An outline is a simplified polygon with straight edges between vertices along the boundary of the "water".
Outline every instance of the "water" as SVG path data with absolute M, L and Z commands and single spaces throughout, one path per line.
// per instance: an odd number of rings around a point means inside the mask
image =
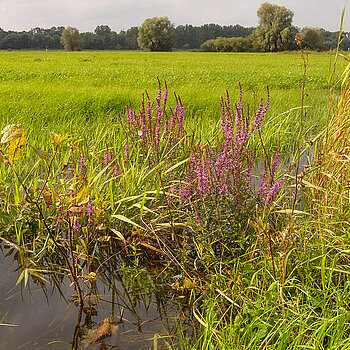
M 23 349 L 67 349 L 71 348 L 82 349 L 92 333 L 91 328 L 97 328 L 104 318 L 113 317 L 116 322 L 123 311 L 123 322 L 118 325 L 118 332 L 102 342 L 90 345 L 87 349 L 152 349 L 157 336 L 158 349 L 167 349 L 167 342 L 172 345 L 176 340 L 176 319 L 179 320 L 178 314 L 186 314 L 186 301 L 182 306 L 175 300 L 182 300 L 168 287 L 161 287 L 155 292 L 154 281 L 143 278 L 143 285 L 133 285 L 126 277 L 122 280 L 113 280 L 114 289 L 107 286 L 100 281 L 98 285 L 99 299 L 92 298 L 92 309 L 83 311 L 73 303 L 65 301 L 60 294 L 58 289 L 48 284 L 45 285 L 46 294 L 41 286 L 33 283 L 30 277 L 26 287 L 21 283 L 16 286 L 19 273 L 17 269 L 19 264 L 13 258 L 13 254 L 6 257 L 0 253 L 0 323 L 16 325 L 12 327 L 6 326 L 0 326 L 0 349 L 6 350 Z M 74 287 L 70 287 L 66 280 L 59 286 L 63 295 L 69 298 L 74 292 Z M 82 340 L 74 346 L 74 338 Z

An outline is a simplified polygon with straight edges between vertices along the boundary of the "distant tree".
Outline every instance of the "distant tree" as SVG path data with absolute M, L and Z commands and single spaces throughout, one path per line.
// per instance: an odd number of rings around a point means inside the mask
M 296 48 L 295 40 L 295 36 L 297 32 L 297 27 L 292 26 L 293 12 L 283 6 L 274 5 L 266 2 L 262 4 L 258 10 L 257 14 L 259 18 L 259 25 L 252 34 L 252 38 L 254 42 L 254 46 L 261 51 L 269 52 L 280 51 L 294 49 Z
M 96 35 L 101 36 L 108 36 L 111 32 L 111 28 L 107 25 L 100 25 L 96 27 L 94 31 Z
M 323 41 L 323 33 L 321 29 L 315 28 L 303 28 L 301 32 L 299 34 L 303 39 L 302 45 L 306 48 L 313 50 L 321 51 L 326 49 L 326 47 Z
M 139 48 L 138 41 L 137 42 L 138 34 L 139 30 L 138 27 L 130 27 L 126 32 L 126 48 L 132 50 L 140 49 Z
M 139 49 L 138 40 L 137 42 L 138 34 L 138 27 L 131 27 L 126 31 L 122 31 L 118 34 L 117 35 L 115 48 L 123 50 L 135 50 Z
M 338 41 L 339 33 L 340 32 L 330 32 L 323 29 L 321 29 L 322 33 L 323 41 L 324 46 L 325 44 L 326 49 L 336 49 Z
M 147 50 L 154 51 L 171 51 L 173 44 L 173 36 L 174 26 L 167 17 L 155 17 L 146 19 L 142 25 L 139 29 L 137 41 L 140 47 Z
M 229 38 L 236 37 L 245 37 L 249 36 L 252 32 L 254 28 L 246 28 L 242 26 L 238 25 L 232 26 L 221 26 L 216 24 L 210 23 L 212 24 L 205 24 L 200 26 L 184 25 L 180 25 L 176 27 L 174 31 L 175 37 L 175 43 L 174 47 L 181 49 L 198 49 L 202 44 L 211 39 L 215 39 L 219 37 Z
M 343 34 L 342 32 L 340 44 L 339 46 L 340 50 L 349 51 L 350 51 L 350 33 L 348 32 L 344 32 Z
M 102 45 L 101 49 L 114 49 L 115 47 L 115 39 L 114 42 L 114 46 L 113 43 L 113 39 L 114 33 L 116 36 L 116 32 L 112 32 L 111 28 L 107 25 L 100 25 L 95 28 L 95 34 L 100 38 Z
M 90 32 L 84 32 L 86 33 L 81 33 L 80 36 L 83 42 L 83 49 L 98 50 L 99 50 L 103 49 L 103 45 L 102 38 L 94 33 Z
M 209 40 L 205 42 L 201 45 L 201 51 L 212 52 L 242 52 L 249 51 L 251 48 L 250 42 L 248 38 L 239 37 L 235 37 L 229 38 L 218 37 L 218 38 Z
M 83 43 L 80 37 L 78 29 L 69 26 L 62 31 L 62 34 L 60 40 L 66 51 L 68 51 L 81 50 Z
M 202 41 L 201 42 L 200 35 L 200 27 L 196 27 L 191 25 L 185 24 L 187 25 L 180 25 L 176 27 L 174 31 L 175 41 L 175 47 L 177 48 L 186 49 L 190 49 L 199 48 L 201 44 L 206 40 Z

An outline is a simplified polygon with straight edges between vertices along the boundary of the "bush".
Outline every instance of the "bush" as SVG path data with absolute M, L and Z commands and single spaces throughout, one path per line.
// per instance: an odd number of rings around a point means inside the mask
M 212 52 L 243 52 L 250 51 L 251 47 L 250 42 L 248 38 L 238 37 L 229 38 L 217 37 L 219 38 L 209 40 L 201 45 L 201 51 Z

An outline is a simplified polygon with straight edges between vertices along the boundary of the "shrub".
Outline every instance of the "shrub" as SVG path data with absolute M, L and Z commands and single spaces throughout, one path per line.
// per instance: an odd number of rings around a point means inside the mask
M 242 52 L 249 51 L 251 47 L 250 42 L 248 38 L 238 37 L 229 38 L 217 37 L 219 38 L 209 40 L 202 44 L 201 47 L 201 51 L 214 52 Z

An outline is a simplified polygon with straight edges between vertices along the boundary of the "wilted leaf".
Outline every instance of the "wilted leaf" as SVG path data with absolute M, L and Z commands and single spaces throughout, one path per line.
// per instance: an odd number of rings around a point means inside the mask
M 100 231 L 104 231 L 105 229 L 105 227 L 103 223 L 100 224 L 95 228 Z
M 111 237 L 109 236 L 101 236 L 96 239 L 100 242 L 109 242 L 111 241 Z
M 15 164 L 20 157 L 22 153 L 22 147 L 27 144 L 26 143 L 26 138 L 24 130 L 23 130 L 21 135 L 15 139 L 11 139 L 7 152 L 6 158 L 11 164 Z
M 69 211 L 73 213 L 84 213 L 88 212 L 88 209 L 86 207 L 82 207 L 74 206 L 70 208 Z
M 306 215 L 310 215 L 310 213 L 302 211 L 289 209 L 280 209 L 282 210 L 277 210 L 276 213 L 289 214 L 297 214 Z
M 111 227 L 111 231 L 121 240 L 125 243 L 126 243 L 126 241 L 124 237 L 121 232 L 112 228 Z
M 2 137 L 0 143 L 5 143 L 10 141 L 15 140 L 21 137 L 24 132 L 24 129 L 22 124 L 9 124 L 11 125 L 7 125 L 1 132 Z
M 149 249 L 153 250 L 157 252 L 165 255 L 165 253 L 157 248 L 149 244 L 141 242 L 140 244 L 145 247 Z
M 16 250 L 20 251 L 20 247 L 16 244 L 7 240 L 4 238 L 0 236 L 0 238 L 5 244 L 6 245 L 10 246 L 16 249 Z

